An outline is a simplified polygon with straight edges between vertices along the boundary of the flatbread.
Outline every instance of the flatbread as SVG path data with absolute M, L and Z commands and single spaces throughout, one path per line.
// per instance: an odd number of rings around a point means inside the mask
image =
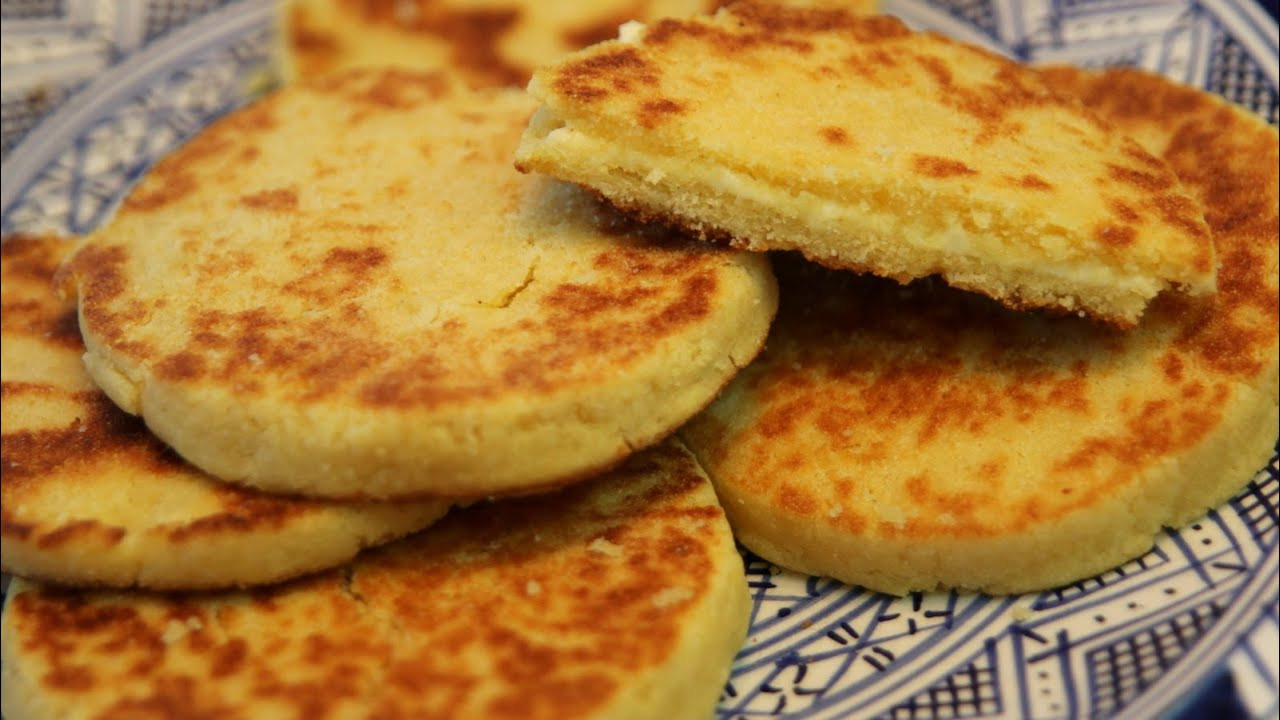
M 359 70 L 289 87 L 218 122 L 156 166 L 128 197 L 115 220 L 93 235 L 67 266 L 66 281 L 78 294 L 88 373 L 121 408 L 136 415 L 189 462 L 220 478 L 272 491 L 345 498 L 386 498 L 429 494 L 468 497 L 539 490 L 586 477 L 661 439 L 702 408 L 760 348 L 776 306 L 776 288 L 766 258 L 699 244 L 669 232 L 630 224 L 576 188 L 514 172 L 509 157 L 533 107 L 519 90 L 468 91 L 439 74 Z
M 286 83 L 346 69 L 389 66 L 412 70 L 450 69 L 474 87 L 525 86 L 536 67 L 556 60 L 566 53 L 616 36 L 619 26 L 629 21 L 645 21 L 710 12 L 723 3 L 717 0 L 599 0 L 590 3 L 566 0 L 338 0 L 286 0 L 279 3 L 281 34 L 278 53 Z M 841 0 L 844 6 L 871 13 L 878 3 L 874 0 Z M 787 0 L 792 4 L 812 4 L 834 0 Z
M 1218 296 L 1195 300 L 1176 295 L 1159 297 L 1138 327 L 1127 334 L 1074 318 L 1053 319 L 1008 311 L 984 299 L 924 281 L 907 286 L 830 271 L 793 258 L 776 261 L 783 301 L 767 349 L 683 435 L 713 478 L 740 541 L 777 564 L 895 594 L 938 588 L 963 588 L 997 593 L 1041 590 L 1107 570 L 1149 549 L 1161 527 L 1185 524 L 1241 489 L 1273 453 L 1277 437 L 1277 134 L 1275 128 L 1207 94 L 1137 71 L 1114 70 L 1099 74 L 1061 68 L 1047 75 L 1054 87 L 1078 93 L 1111 121 L 1161 155 L 1205 205 L 1221 262 Z
M 638 216 L 661 219 L 751 250 L 797 250 L 818 263 L 907 280 L 939 273 L 953 286 L 981 292 L 1015 308 L 1040 307 L 1095 316 L 1120 326 L 1133 326 L 1152 297 L 1171 287 L 1199 296 L 1214 291 L 1214 257 L 1200 206 L 1186 194 L 1169 168 L 1070 98 L 1053 93 L 1031 70 L 985 51 L 933 33 L 913 33 L 894 17 L 866 16 L 832 7 L 795 8 L 741 1 L 708 18 L 664 20 L 570 55 L 535 73 L 528 90 L 541 104 L 516 154 L 518 167 L 582 184 Z
M 269 583 L 344 564 L 362 549 L 421 529 L 447 512 L 448 501 L 344 503 L 273 496 L 220 483 L 183 462 L 147 431 L 142 422 L 121 412 L 93 384 L 80 363 L 83 350 L 73 305 L 56 298 L 51 277 L 71 241 L 56 237 L 13 236 L 0 247 L 0 316 L 3 447 L 3 482 L 0 486 L 0 557 L 4 571 L 74 585 L 179 589 L 216 588 Z
M 286 82 L 359 67 L 390 66 L 413 70 L 453 69 L 474 87 L 524 86 L 535 68 L 573 50 L 616 36 L 618 26 L 627 21 L 686 15 L 713 10 L 719 3 L 714 0 L 609 0 L 588 3 L 559 0 L 485 0 L 467 2 L 431 0 L 287 0 L 281 3 L 281 54 Z
M 517 718 L 531 720 L 708 718 L 745 634 L 750 603 L 740 557 L 711 487 L 686 450 L 672 442 L 638 454 L 609 476 L 550 495 L 475 505 L 410 538 L 360 556 L 349 568 L 254 592 L 180 596 L 63 591 L 20 581 L 11 586 L 2 623 L 3 709 L 6 717 L 30 719 L 215 717 L 221 720 L 281 718 Z

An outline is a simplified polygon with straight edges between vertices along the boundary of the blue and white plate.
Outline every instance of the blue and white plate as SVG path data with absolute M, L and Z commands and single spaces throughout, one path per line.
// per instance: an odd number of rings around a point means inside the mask
M 784 571 L 747 553 L 748 580 L 755 599 L 750 635 L 719 705 L 720 720 L 774 717 L 807 720 L 874 717 L 920 720 L 967 718 L 1173 717 L 1194 706 L 1206 690 L 1226 691 L 1226 704 L 1250 716 L 1275 716 L 1280 657 L 1278 625 L 1277 552 L 1280 475 L 1275 457 L 1236 498 L 1185 529 L 1164 534 L 1150 553 L 1106 574 L 1053 591 L 1012 597 L 936 593 L 895 598 Z M 124 192 L 150 164 L 214 118 L 247 101 L 268 76 L 272 14 L 269 2 L 236 0 L 3 0 L 0 230 L 88 231 L 107 219 Z M 1254 0 L 883 0 L 884 9 L 919 27 L 933 28 L 1024 60 L 1139 65 L 1221 94 L 1276 123 L 1279 80 L 1276 21 Z

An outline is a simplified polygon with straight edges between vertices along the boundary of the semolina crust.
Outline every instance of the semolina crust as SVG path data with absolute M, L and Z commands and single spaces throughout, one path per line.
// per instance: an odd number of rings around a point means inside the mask
M 707 467 L 740 541 L 764 557 L 788 567 L 894 593 L 950 587 L 999 593 L 1043 590 L 1111 568 L 1148 550 L 1160 528 L 1184 524 L 1238 492 L 1274 452 L 1278 427 L 1277 392 L 1279 292 L 1277 288 L 1277 135 L 1274 128 L 1210 95 L 1137 71 L 1045 70 L 1053 86 L 1075 93 L 1163 157 L 1204 204 L 1221 263 L 1218 295 L 1200 299 L 1162 295 L 1133 330 L 1123 332 L 1071 317 L 1052 318 L 1016 313 L 928 280 L 906 285 L 829 271 L 793 257 L 775 261 L 784 300 L 765 352 L 682 435 Z
M 271 491 L 350 499 L 425 496 L 469 497 L 527 492 L 583 478 L 664 437 L 700 409 L 760 348 L 776 306 L 776 287 L 766 258 L 705 245 L 627 220 L 571 185 L 516 174 L 509 158 L 532 107 L 518 91 L 466 91 L 444 75 L 362 70 L 293 86 L 215 124 L 157 166 L 129 196 L 116 220 L 90 237 L 65 268 L 78 297 L 89 375 L 122 409 L 142 416 L 150 429 L 196 466 L 218 478 Z M 173 291 L 182 287 L 200 287 L 198 296 Z
M 79 361 L 84 350 L 76 322 L 74 304 L 57 298 L 52 281 L 56 267 L 73 243 L 67 238 L 18 235 L 6 238 L 0 253 L 0 291 L 3 452 L 4 483 L 0 486 L 0 559 L 4 572 L 69 585 L 187 590 L 247 586 L 275 582 L 344 564 L 361 550 L 419 530 L 445 514 L 449 501 L 348 503 L 275 496 L 219 482 L 180 460 L 147 430 L 141 421 L 122 412 L 96 388 Z
M 230 719 L 312 717 L 475 717 L 538 720 L 632 720 L 705 716 L 712 711 L 746 629 L 750 602 L 739 554 L 710 484 L 684 447 L 672 441 L 639 453 L 609 475 L 549 496 L 475 504 L 422 533 L 363 555 L 345 568 L 257 591 L 191 595 L 72 591 L 18 580 L 10 587 L 3 619 L 4 714 L 13 718 L 216 717 Z

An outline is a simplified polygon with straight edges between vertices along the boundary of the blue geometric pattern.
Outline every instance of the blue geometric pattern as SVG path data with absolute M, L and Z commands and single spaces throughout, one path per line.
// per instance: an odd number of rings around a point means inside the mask
M 133 55 L 172 30 L 227 4 L 231 0 L 116 0 L 112 2 L 71 2 L 47 0 L 5 0 L 1 11 L 4 22 L 3 65 L 4 69 L 3 126 L 0 136 L 0 157 L 6 157 L 37 122 L 123 58 Z
M 897 598 L 780 570 L 744 551 L 753 604 L 749 637 L 720 700 L 718 718 L 782 717 L 815 720 L 854 717 L 931 720 L 955 718 L 1153 717 L 1215 668 L 1230 667 L 1244 707 L 1256 715 L 1275 701 L 1277 686 L 1279 462 L 1276 458 L 1233 500 L 1186 529 L 1165 533 L 1151 552 L 1103 575 L 1042 593 L 1000 598 L 958 593 L 926 593 Z M 146 167 L 216 117 L 247 101 L 263 84 L 272 44 L 270 3 L 253 0 L 160 1 L 120 0 L 109 18 L 94 1 L 4 0 L 3 187 L 0 191 L 0 231 L 52 229 L 81 234 L 101 224 Z M 947 0 L 883 0 L 884 8 L 913 24 L 963 37 L 1028 61 L 1137 65 L 1216 92 L 1277 123 L 1277 35 L 1275 23 L 1245 0 Z
M 880 595 L 825 579 L 797 576 L 743 551 L 755 602 L 748 644 L 739 656 L 717 716 L 723 720 L 762 717 L 806 718 L 880 717 L 896 719 L 1110 717 L 1122 714 L 1146 717 L 1137 707 L 1160 711 L 1190 685 L 1173 682 L 1174 672 L 1192 678 L 1222 664 L 1229 651 L 1240 655 L 1249 673 L 1275 689 L 1276 653 L 1236 639 L 1248 634 L 1275 635 L 1277 538 L 1280 534 L 1278 458 L 1231 502 L 1181 531 L 1167 531 L 1149 553 L 1099 576 L 1037 594 L 1000 598 L 958 593 L 916 593 L 902 599 Z
M 266 89 L 274 42 L 269 2 L 157 3 L 168 23 L 180 12 L 195 12 L 214 5 L 229 5 L 219 12 L 199 17 L 112 66 L 111 70 L 88 81 L 73 98 L 42 118 L 34 138 L 28 138 L 4 164 L 3 209 L 0 230 L 6 234 L 19 230 L 52 230 L 76 234 L 89 231 L 108 217 L 124 194 L 149 165 L 217 117 L 249 100 L 252 91 Z
M 954 718 L 976 718 L 998 716 L 1005 710 L 1005 700 L 996 666 L 997 655 L 995 642 L 987 641 L 985 651 L 975 660 L 964 665 L 940 682 L 917 694 L 906 702 L 895 706 L 883 717 L 889 720 L 944 720 Z
M 1280 102 L 1276 87 L 1264 81 L 1265 76 L 1263 70 L 1255 59 L 1250 57 L 1242 44 L 1225 34 L 1220 34 L 1215 39 L 1208 72 L 1206 87 L 1268 119 L 1271 124 L 1277 124 L 1277 114 Z
M 1182 657 L 1186 652 L 1222 614 L 1222 610 L 1215 602 L 1211 601 L 1176 615 L 1157 625 L 1118 639 L 1112 644 L 1089 651 L 1086 656 L 1086 663 L 1089 667 L 1088 692 L 1096 716 L 1110 716 L 1131 702 L 1151 685 Z

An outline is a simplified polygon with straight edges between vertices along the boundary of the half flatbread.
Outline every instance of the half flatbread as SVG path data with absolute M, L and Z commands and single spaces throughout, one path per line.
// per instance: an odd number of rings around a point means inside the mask
M 611 475 L 554 494 L 471 506 L 418 535 L 363 555 L 347 568 L 252 593 L 188 596 L 69 592 L 18 581 L 11 587 L 3 619 L 4 715 L 28 720 L 132 717 L 242 720 L 276 718 L 517 718 L 533 720 L 700 718 L 710 715 L 745 633 L 749 603 L 741 559 L 711 487 L 686 450 L 674 442 L 637 454 Z
M 519 90 L 467 91 L 439 74 L 354 70 L 290 87 L 216 123 L 156 166 L 128 197 L 115 220 L 94 235 L 66 267 L 78 294 L 89 374 L 121 408 L 142 416 L 150 428 L 189 461 L 217 477 L 273 491 L 348 498 L 432 494 L 473 497 L 538 489 L 581 479 L 662 438 L 699 410 L 760 348 L 776 306 L 776 286 L 765 258 L 690 241 L 667 231 L 631 224 L 574 187 L 518 174 L 509 160 L 532 106 Z
M 133 586 L 168 589 L 220 588 L 273 582 L 346 563 L 360 550 L 423 528 L 444 514 L 449 505 L 444 501 L 343 503 L 273 496 L 220 483 L 183 462 L 147 431 L 141 421 L 122 412 L 92 384 L 81 363 L 83 348 L 73 305 L 56 298 L 51 277 L 71 241 L 54 237 L 13 236 L 0 247 L 0 316 L 3 448 L 3 481 L 0 485 L 0 554 L 4 571 L 74 585 Z
M 1175 295 L 1158 298 L 1137 329 L 1124 333 L 1073 318 L 1052 319 L 1004 310 L 990 301 L 926 282 L 906 286 L 827 270 L 794 258 L 776 263 L 784 300 L 767 349 L 684 434 L 715 482 L 740 541 L 779 565 L 892 593 L 943 587 L 1017 593 L 1050 587 L 1107 570 L 1149 549 L 1159 528 L 1186 523 L 1242 488 L 1271 455 L 1277 439 L 1277 130 L 1207 94 L 1141 72 L 1116 70 L 1097 75 L 1064 68 L 1047 75 L 1055 87 L 1074 92 L 1165 159 L 1206 206 L 1221 263 L 1218 296 L 1194 300 Z
M 1033 71 L 993 54 L 935 34 L 912 32 L 893 17 L 866 17 L 835 7 L 798 8 L 742 1 L 708 17 L 659 21 L 561 59 L 535 73 L 528 90 L 541 104 L 517 152 L 517 167 L 582 184 L 641 217 L 662 219 L 752 250 L 797 250 L 823 265 L 870 272 L 904 281 L 940 273 L 953 286 L 979 291 L 1013 307 L 1045 307 L 1097 316 L 1120 326 L 1132 326 L 1155 295 L 1175 285 L 1197 296 L 1214 291 L 1214 253 L 1199 205 L 1183 190 L 1170 168 L 1086 110 L 1076 99 L 1053 93 Z

